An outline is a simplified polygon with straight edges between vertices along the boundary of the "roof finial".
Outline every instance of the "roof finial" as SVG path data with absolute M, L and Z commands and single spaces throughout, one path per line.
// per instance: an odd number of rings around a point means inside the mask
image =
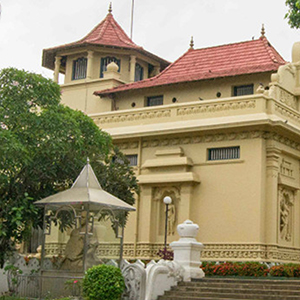
M 190 49 L 194 49 L 194 43 L 193 36 L 191 36 L 190 47 Z
M 264 24 L 262 24 L 261 33 L 261 37 L 264 37 L 265 35 L 265 31 Z
M 112 13 L 112 3 L 111 1 L 109 7 L 108 12 L 111 13 Z

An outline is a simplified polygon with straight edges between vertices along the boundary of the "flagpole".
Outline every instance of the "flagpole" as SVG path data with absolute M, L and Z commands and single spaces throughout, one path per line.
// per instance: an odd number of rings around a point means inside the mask
M 134 7 L 134 0 L 132 0 L 131 11 L 131 24 L 130 37 L 132 40 L 133 34 L 133 21 Z

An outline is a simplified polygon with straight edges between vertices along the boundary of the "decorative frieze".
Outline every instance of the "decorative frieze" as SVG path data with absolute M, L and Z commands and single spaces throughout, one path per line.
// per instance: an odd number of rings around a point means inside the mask
M 287 90 L 280 89 L 280 101 L 287 105 L 288 106 L 294 109 L 297 109 L 297 102 L 296 97 L 292 94 L 286 91 Z
M 177 116 L 180 116 L 194 114 L 209 113 L 213 113 L 221 111 L 235 110 L 240 109 L 255 108 L 256 106 L 256 100 L 245 100 L 243 101 L 234 101 L 230 102 L 230 101 L 222 103 L 205 104 L 201 104 L 185 107 L 181 107 L 177 109 Z
M 242 132 L 238 132 L 222 133 L 213 135 L 211 134 L 206 135 L 200 134 L 202 135 L 196 135 L 188 137 L 184 136 L 185 137 L 164 137 L 160 139 L 152 139 L 146 140 L 142 142 L 142 148 L 153 148 L 158 147 L 179 145 L 186 144 L 194 144 L 212 142 L 227 141 L 240 140 L 261 138 L 265 139 L 269 139 L 277 141 L 290 147 L 297 150 L 300 150 L 300 144 L 288 138 L 283 136 L 276 133 L 260 131 L 246 131 Z
M 275 103 L 275 111 L 279 114 L 283 116 L 284 118 L 288 118 L 293 120 L 294 121 L 299 123 L 300 121 L 300 114 L 296 112 L 292 111 L 292 110 L 277 103 Z
M 103 116 L 101 117 L 93 117 L 93 119 L 96 124 L 97 125 L 113 123 L 118 123 L 136 121 L 148 119 L 170 117 L 171 115 L 171 109 L 162 109 L 158 110 L 154 110 L 141 112 L 136 112 L 124 114 Z
M 260 244 L 213 244 L 204 244 L 204 248 L 201 253 L 201 259 L 204 261 L 246 261 L 248 260 L 282 262 L 300 262 L 300 248 L 284 246 Z M 159 259 L 157 252 L 165 246 L 163 244 L 143 243 L 137 243 L 136 256 L 134 256 L 134 243 L 125 243 L 124 246 L 123 257 L 126 259 L 135 259 L 137 258 L 146 260 Z M 102 258 L 118 257 L 120 248 L 120 243 L 111 243 L 106 245 L 102 244 L 98 246 L 97 253 Z M 58 245 L 62 245 L 57 243 L 46 243 L 46 253 L 50 254 L 48 249 L 52 249 L 51 253 L 53 257 L 60 253 L 54 251 L 54 249 L 59 249 Z M 64 252 L 60 250 L 61 256 Z

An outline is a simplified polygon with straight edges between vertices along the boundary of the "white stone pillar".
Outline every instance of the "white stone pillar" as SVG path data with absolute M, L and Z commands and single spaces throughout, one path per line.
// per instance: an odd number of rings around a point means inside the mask
M 94 52 L 92 51 L 88 51 L 87 60 L 87 79 L 90 80 L 92 79 L 93 62 Z
M 136 60 L 136 56 L 131 55 L 130 64 L 130 82 L 134 82 L 135 80 L 135 70 Z
M 199 229 L 198 225 L 187 219 L 184 223 L 177 226 L 177 230 L 180 237 L 179 241 L 172 242 L 170 245 L 174 252 L 174 261 L 180 264 L 184 269 L 184 281 L 191 281 L 192 278 L 203 278 L 205 275 L 203 271 L 200 267 L 201 263 L 200 258 L 200 254 L 203 247 L 203 244 L 199 242 L 195 239 Z
M 54 79 L 53 77 L 54 82 L 58 83 L 59 79 L 59 72 L 61 64 L 61 61 L 62 57 L 58 56 L 56 56 L 55 59 L 54 77 Z

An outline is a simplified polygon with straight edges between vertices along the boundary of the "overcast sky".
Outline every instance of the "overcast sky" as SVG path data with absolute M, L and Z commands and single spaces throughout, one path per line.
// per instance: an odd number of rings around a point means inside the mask
M 285 0 L 143 0 L 135 0 L 133 38 L 134 42 L 145 49 L 172 62 L 184 53 L 189 48 L 190 36 L 194 37 L 195 48 L 207 47 L 249 40 L 260 37 L 261 23 L 265 23 L 266 37 L 287 62 L 291 60 L 291 49 L 294 42 L 300 40 L 300 30 L 291 29 L 284 18 L 286 11 Z M 56 46 L 81 39 L 106 17 L 110 0 L 0 0 L 2 8 L 2 14 L 0 20 L 0 69 L 11 66 L 39 73 L 51 78 L 53 72 L 41 67 L 42 49 Z M 131 0 L 113 0 L 113 14 L 115 18 L 128 35 L 130 35 Z

